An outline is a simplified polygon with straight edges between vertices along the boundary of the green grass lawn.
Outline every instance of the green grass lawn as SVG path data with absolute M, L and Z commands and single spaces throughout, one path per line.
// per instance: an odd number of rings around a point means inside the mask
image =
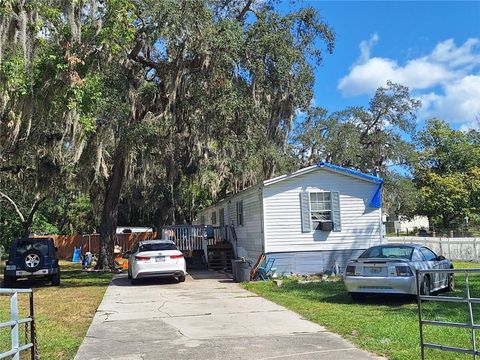
M 80 264 L 73 264 L 69 262 L 61 262 L 61 286 L 53 287 L 46 283 L 31 282 L 17 287 L 34 287 L 35 314 L 38 338 L 39 352 L 41 359 L 73 359 L 88 329 L 94 314 L 102 299 L 107 286 L 111 279 L 111 274 L 105 273 L 82 272 Z M 0 322 L 9 319 L 9 297 L 0 296 Z M 10 329 L 0 329 L 0 352 L 5 351 L 10 343 L 9 334 Z M 18 295 L 21 299 L 20 306 L 21 315 L 28 315 L 28 295 Z M 21 327 L 22 335 L 25 329 Z M 28 358 L 25 353 L 22 358 Z
M 413 300 L 385 298 L 356 303 L 348 296 L 342 281 L 328 281 L 302 284 L 295 280 L 285 280 L 281 287 L 272 282 L 252 282 L 242 284 L 245 288 L 301 314 L 305 318 L 324 326 L 329 330 L 341 335 L 362 348 L 394 360 L 416 360 L 420 358 L 417 304 Z M 424 332 L 426 341 L 445 345 L 471 347 L 471 334 L 469 330 L 454 328 L 428 326 Z M 461 322 L 468 322 L 468 310 L 466 304 L 458 304 L 435 302 L 424 302 L 424 317 L 428 319 Z M 426 359 L 472 359 L 471 355 L 466 355 L 426 349 Z M 442 293 L 438 295 L 462 295 L 465 289 L 465 279 L 463 275 L 456 275 L 456 293 Z M 480 296 L 480 275 L 473 275 L 470 281 L 473 296 Z M 456 262 L 455 268 L 480 267 L 480 264 Z M 480 305 L 474 305 L 474 314 L 476 323 L 480 323 Z M 480 344 L 480 331 L 476 341 Z

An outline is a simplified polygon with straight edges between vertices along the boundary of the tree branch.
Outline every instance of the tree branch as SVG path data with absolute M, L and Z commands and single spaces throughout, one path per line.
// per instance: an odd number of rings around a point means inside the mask
M 10 172 L 14 174 L 18 174 L 22 169 L 26 169 L 26 166 L 20 165 L 6 165 L 8 166 L 4 166 L 0 167 L 0 172 Z
M 37 196 L 37 198 L 32 206 L 31 210 L 30 210 L 28 218 L 26 222 L 27 224 L 31 224 L 33 220 L 34 215 L 38 209 L 38 208 L 42 202 L 46 200 L 46 196 L 40 197 Z
M 253 0 L 248 0 L 247 2 L 239 14 L 236 19 L 239 21 L 243 20 L 243 19 L 245 15 L 250 9 L 250 7 L 253 2 Z
M 4 193 L 0 191 L 0 196 L 4 197 L 6 199 L 11 203 L 19 217 L 20 217 L 22 223 L 25 223 L 25 219 L 23 215 L 19 209 L 17 205 L 9 196 Z

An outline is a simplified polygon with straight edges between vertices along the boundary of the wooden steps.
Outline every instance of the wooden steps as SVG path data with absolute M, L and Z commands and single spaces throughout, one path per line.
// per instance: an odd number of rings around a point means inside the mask
M 208 251 L 209 269 L 216 270 L 222 270 L 227 272 L 232 273 L 232 267 L 231 260 L 234 260 L 233 250 L 230 243 L 218 243 L 214 245 L 209 245 L 207 249 Z

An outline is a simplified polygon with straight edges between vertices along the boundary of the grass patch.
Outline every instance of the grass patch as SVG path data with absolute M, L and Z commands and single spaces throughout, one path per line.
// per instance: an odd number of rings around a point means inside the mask
M 303 283 L 287 279 L 280 288 L 274 282 L 252 282 L 242 284 L 245 288 L 300 314 L 305 318 L 324 326 L 329 330 L 341 335 L 360 347 L 393 360 L 418 360 L 420 356 L 417 306 L 414 300 L 383 297 L 360 303 L 353 302 L 347 293 L 342 281 Z M 424 306 L 424 319 L 459 322 L 469 322 L 467 304 L 458 304 L 434 302 L 426 302 Z M 426 341 L 451 346 L 471 347 L 471 332 L 463 329 L 429 326 L 424 332 Z M 472 359 L 471 355 L 458 354 L 434 350 L 426 350 L 426 359 Z M 456 277 L 456 293 L 442 293 L 438 295 L 461 296 L 465 290 L 465 277 L 459 273 Z M 470 281 L 472 296 L 480 296 L 480 275 L 472 275 Z M 473 263 L 455 262 L 455 268 L 480 267 L 480 264 Z M 480 323 L 480 305 L 476 305 L 473 310 L 476 323 Z M 480 341 L 480 333 L 477 337 L 477 345 Z
M 39 352 L 42 359 L 73 359 L 88 329 L 94 314 L 102 299 L 107 286 L 113 275 L 106 273 L 81 272 L 81 265 L 61 260 L 61 286 L 52 288 L 49 283 L 31 282 L 19 283 L 18 287 L 34 287 L 35 316 L 37 329 Z M 0 321 L 9 320 L 9 297 L 0 295 Z M 9 329 L 0 329 L 0 352 L 5 351 L 10 343 L 9 333 Z M 19 295 L 20 301 L 20 315 L 25 317 L 28 313 L 28 295 Z M 23 324 L 20 333 L 24 334 Z

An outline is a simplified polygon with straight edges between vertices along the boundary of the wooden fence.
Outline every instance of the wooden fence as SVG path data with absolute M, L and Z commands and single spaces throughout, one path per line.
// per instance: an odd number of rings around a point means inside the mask
M 470 237 L 466 238 L 431 237 L 401 236 L 399 237 L 385 237 L 386 242 L 391 243 L 410 243 L 423 244 L 431 249 L 439 255 L 442 255 L 449 259 L 456 260 L 480 262 L 480 238 L 474 238 Z
M 50 237 L 54 239 L 55 245 L 58 249 L 58 257 L 61 259 L 67 259 L 72 258 L 74 247 L 82 247 L 82 251 L 85 252 L 89 251 L 94 254 L 98 254 L 100 241 L 99 234 L 88 234 L 86 235 L 52 235 L 38 236 L 41 237 Z M 154 239 L 156 238 L 156 233 L 148 232 L 143 233 L 134 233 L 118 234 L 114 245 L 119 245 L 123 251 L 130 249 L 134 244 L 141 240 Z

